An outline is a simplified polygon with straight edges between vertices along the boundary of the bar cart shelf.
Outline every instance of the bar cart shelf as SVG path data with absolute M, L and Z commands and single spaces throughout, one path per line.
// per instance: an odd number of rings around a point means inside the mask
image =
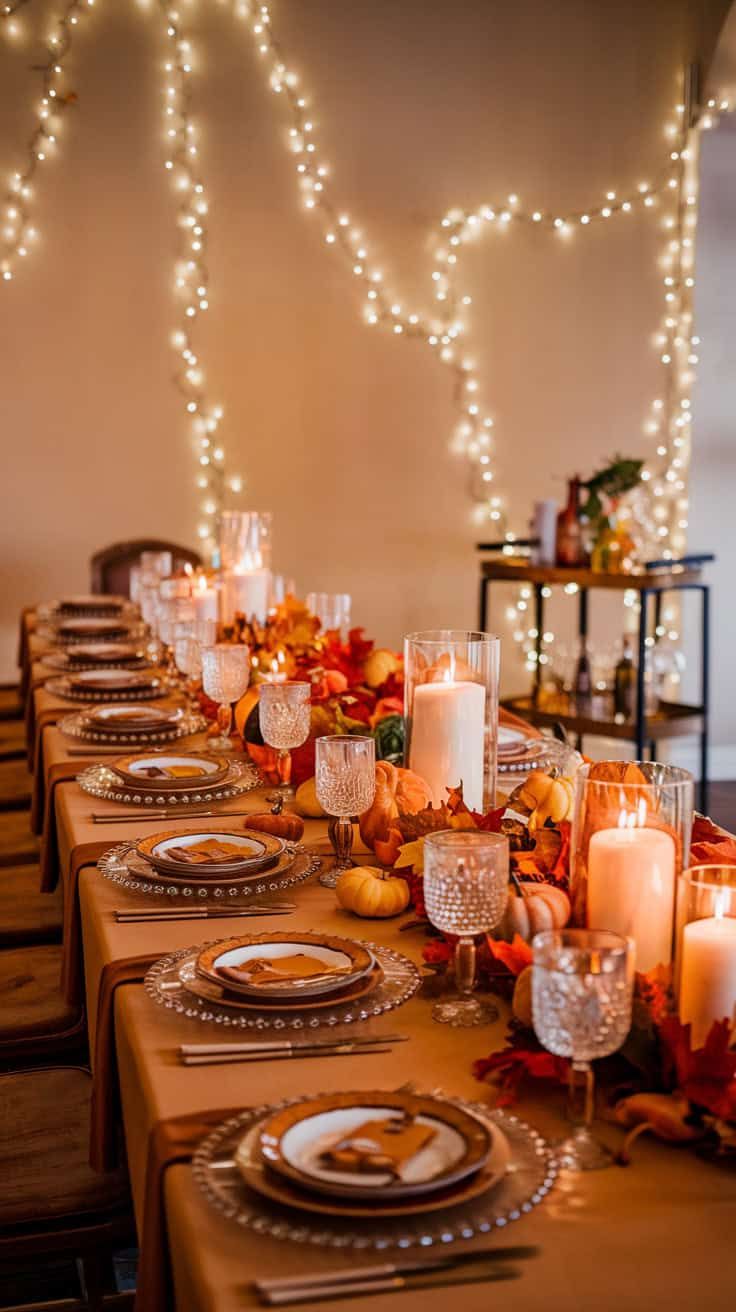
M 640 601 L 637 649 L 636 713 L 630 720 L 614 715 L 611 695 L 595 694 L 586 706 L 577 707 L 574 696 L 541 688 L 542 663 L 537 659 L 532 693 L 503 699 L 503 706 L 540 728 L 560 725 L 581 744 L 584 735 L 607 737 L 634 743 L 638 759 L 655 758 L 658 741 L 697 734 L 700 746 L 700 810 L 707 812 L 708 784 L 708 730 L 710 589 L 700 568 L 674 562 L 667 567 L 626 574 L 602 573 L 586 568 L 536 565 L 525 559 L 505 559 L 480 559 L 479 629 L 487 630 L 490 584 L 509 583 L 528 585 L 533 589 L 537 658 L 541 655 L 546 590 L 576 584 L 578 596 L 578 634 L 581 640 L 587 639 L 589 619 L 589 593 L 597 590 L 638 592 Z M 694 705 L 660 701 L 656 712 L 645 713 L 644 678 L 647 639 L 660 624 L 662 599 L 666 593 L 699 592 L 701 600 L 700 651 L 700 702 Z M 480 552 L 500 550 L 503 544 L 478 544 Z

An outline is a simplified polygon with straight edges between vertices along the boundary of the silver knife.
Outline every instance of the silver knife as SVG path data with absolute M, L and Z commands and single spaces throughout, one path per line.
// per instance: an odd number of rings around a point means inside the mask
M 520 1277 L 520 1271 L 512 1267 L 496 1267 L 491 1271 L 478 1275 L 454 1277 L 452 1273 L 428 1279 L 400 1276 L 388 1277 L 383 1279 L 363 1281 L 350 1279 L 341 1284 L 314 1285 L 297 1287 L 286 1290 L 257 1290 L 261 1301 L 267 1305 L 278 1306 L 315 1301 L 324 1301 L 358 1295 L 373 1295 L 380 1292 L 391 1292 L 463 1285 L 477 1283 L 492 1283 Z
M 498 1261 L 519 1260 L 538 1256 L 540 1249 L 535 1245 L 511 1245 L 489 1247 L 458 1252 L 446 1250 L 435 1256 L 431 1255 L 388 1263 L 374 1264 L 363 1267 L 339 1268 L 308 1275 L 304 1274 L 263 1279 L 253 1282 L 258 1290 L 283 1290 L 291 1288 L 306 1288 L 310 1285 L 340 1284 L 348 1280 L 374 1280 L 393 1276 L 435 1271 L 450 1266 L 457 1266 L 467 1263 L 494 1260 Z

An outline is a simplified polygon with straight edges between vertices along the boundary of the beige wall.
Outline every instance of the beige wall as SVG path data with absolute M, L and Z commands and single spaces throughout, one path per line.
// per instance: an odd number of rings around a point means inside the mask
M 278 100 L 268 93 L 250 41 L 215 3 L 192 9 L 203 56 L 194 89 L 203 135 L 203 162 L 211 193 L 211 311 L 201 331 L 202 357 L 227 411 L 226 445 L 248 480 L 245 504 L 275 511 L 276 565 L 295 574 L 301 587 L 352 590 L 355 617 L 382 641 L 396 643 L 407 628 L 475 622 L 475 540 L 465 470 L 448 449 L 453 417 L 448 378 L 424 348 L 367 329 L 350 275 L 322 243 L 319 222 L 299 212 Z M 157 12 L 105 0 L 84 24 L 72 62 L 80 102 L 67 120 L 62 158 L 41 177 L 36 215 L 43 239 L 21 277 L 2 289 L 0 427 L 3 442 L 2 669 L 10 675 L 17 609 L 27 600 L 86 585 L 86 559 L 102 543 L 146 533 L 191 540 L 196 514 L 192 465 L 179 399 L 170 384 L 172 204 L 161 163 L 158 68 L 162 53 Z M 360 220 L 400 298 L 428 305 L 431 228 L 450 204 L 494 202 L 511 191 L 546 208 L 574 208 L 652 176 L 662 155 L 661 127 L 679 93 L 679 69 L 698 41 L 708 42 L 724 4 L 688 4 L 686 0 L 454 0 L 450 5 L 410 0 L 274 0 L 279 31 L 315 100 L 315 117 L 342 204 Z M 510 494 L 513 524 L 522 530 L 533 497 L 562 494 L 564 477 L 622 448 L 645 451 L 640 427 L 659 380 L 650 341 L 660 313 L 656 227 L 632 215 L 564 242 L 536 231 L 493 234 L 467 259 L 468 286 L 475 294 L 472 349 L 482 368 L 498 431 L 497 481 Z M 29 125 L 30 46 L 0 53 L 0 163 L 12 167 Z M 31 6 L 23 22 L 37 32 L 43 7 Z

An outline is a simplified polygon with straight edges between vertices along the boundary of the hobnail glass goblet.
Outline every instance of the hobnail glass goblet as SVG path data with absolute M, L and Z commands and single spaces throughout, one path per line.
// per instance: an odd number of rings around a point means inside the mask
M 476 955 L 474 936 L 491 930 L 499 923 L 508 904 L 509 854 L 508 838 L 499 834 L 462 830 L 446 830 L 428 834 L 425 839 L 423 888 L 426 911 L 431 923 L 443 932 L 459 936 L 455 954 L 455 973 L 458 997 L 437 1002 L 433 1010 L 434 1020 L 458 1026 L 472 1026 L 497 1020 L 499 1012 L 494 1003 L 480 1000 L 472 994 L 475 975 Z
M 201 657 L 203 690 L 207 696 L 219 703 L 218 718 L 221 734 L 208 742 L 208 747 L 217 752 L 226 752 L 232 750 L 231 738 L 233 714 L 233 704 L 241 697 L 248 687 L 251 669 L 249 648 L 243 644 L 220 643 L 209 647 L 201 647 Z
M 571 1058 L 571 1081 L 579 1073 L 583 1076 L 585 1092 L 583 1122 L 556 1148 L 560 1165 L 576 1171 L 602 1168 L 610 1164 L 613 1154 L 590 1133 L 594 1117 L 594 1080 L 591 1061 L 614 1053 L 623 1045 L 631 1025 L 634 966 L 633 941 L 607 930 L 564 929 L 543 931 L 533 937 L 532 1012 L 534 1029 L 541 1043 L 556 1056 Z
M 280 799 L 283 807 L 293 799 L 295 790 L 291 784 L 291 750 L 302 745 L 309 735 L 311 712 L 311 683 L 294 681 L 281 683 L 262 682 L 259 691 L 259 724 L 263 738 L 267 745 L 278 751 L 278 770 L 280 783 L 274 795 L 269 795 L 268 800 L 276 801 Z
M 333 867 L 319 876 L 319 882 L 327 887 L 335 888 L 340 872 L 352 866 L 351 856 L 353 839 L 352 816 L 361 814 L 371 806 L 375 793 L 375 741 L 371 736 L 355 735 L 327 735 L 317 739 L 315 746 L 315 769 L 317 798 L 323 808 L 334 819 L 330 822 L 329 834 L 335 857 Z

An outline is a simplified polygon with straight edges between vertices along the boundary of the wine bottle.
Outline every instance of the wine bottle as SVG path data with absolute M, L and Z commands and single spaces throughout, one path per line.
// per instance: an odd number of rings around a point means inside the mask
M 558 513 L 556 536 L 556 565 L 561 566 L 580 566 L 586 563 L 585 547 L 582 528 L 579 515 L 579 500 L 580 478 L 576 476 L 569 480 L 567 505 Z
M 623 648 L 622 655 L 615 668 L 614 677 L 614 711 L 617 716 L 622 716 L 627 720 L 633 718 L 635 706 L 636 682 L 636 670 L 633 658 L 633 653 L 629 636 L 625 635 L 623 641 Z
M 584 713 L 590 710 L 592 703 L 592 677 L 590 663 L 586 647 L 584 643 L 577 663 L 574 685 L 574 692 L 577 709 Z

